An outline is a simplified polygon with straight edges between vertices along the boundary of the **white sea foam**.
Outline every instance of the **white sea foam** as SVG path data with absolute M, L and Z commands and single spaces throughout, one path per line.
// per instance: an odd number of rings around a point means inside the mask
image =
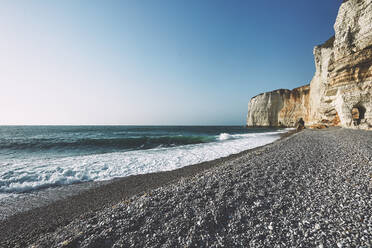
M 0 193 L 5 194 L 20 192 L 52 186 L 70 184 L 78 182 L 106 180 L 125 176 L 155 172 L 172 170 L 189 165 L 211 160 L 237 153 L 249 149 L 267 144 L 272 142 L 279 138 L 279 134 L 285 130 L 277 132 L 228 135 L 224 133 L 218 136 L 216 142 L 193 145 L 189 145 L 167 148 L 158 148 L 154 149 L 91 155 L 48 159 L 44 158 L 14 159 L 10 161 L 4 161 L 0 162 Z
M 219 140 L 222 140 L 220 141 L 230 139 L 232 136 L 230 134 L 226 133 L 221 133 L 219 136 Z

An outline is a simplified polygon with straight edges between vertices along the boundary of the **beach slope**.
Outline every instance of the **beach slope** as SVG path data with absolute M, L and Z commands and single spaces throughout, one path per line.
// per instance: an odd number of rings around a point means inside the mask
M 77 217 L 66 226 L 62 226 L 48 233 L 37 233 L 31 243 L 20 238 L 2 241 L 2 246 L 69 247 L 324 247 L 368 247 L 372 245 L 372 132 L 334 128 L 323 131 L 306 130 L 266 146 L 220 161 L 220 165 L 192 176 L 184 177 L 173 183 L 154 189 L 94 212 Z

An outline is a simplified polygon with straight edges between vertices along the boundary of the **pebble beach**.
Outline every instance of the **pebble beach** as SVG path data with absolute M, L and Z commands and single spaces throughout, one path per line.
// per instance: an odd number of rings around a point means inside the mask
M 0 231 L 0 247 L 372 247 L 372 132 L 337 128 L 331 128 L 323 131 L 305 130 L 277 141 L 271 144 L 222 159 L 185 168 L 177 171 L 127 178 L 112 182 L 41 208 L 17 214 L 2 221 Z M 132 180 L 131 189 L 123 190 L 122 180 Z

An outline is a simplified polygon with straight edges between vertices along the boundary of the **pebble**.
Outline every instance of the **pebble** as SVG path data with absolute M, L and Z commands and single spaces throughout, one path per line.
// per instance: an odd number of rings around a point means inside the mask
M 106 208 L 86 217 L 82 217 L 53 232 L 39 236 L 33 244 L 37 247 L 55 247 L 67 240 L 76 247 L 310 247 L 372 247 L 372 193 L 369 189 L 372 172 L 372 132 L 358 130 L 338 129 L 329 129 L 324 131 L 307 130 L 230 160 L 225 160 L 222 164 L 191 178 L 187 178 L 151 191 L 146 197 L 135 196 L 127 203 L 118 204 L 116 208 Z M 96 218 L 98 225 L 88 225 Z

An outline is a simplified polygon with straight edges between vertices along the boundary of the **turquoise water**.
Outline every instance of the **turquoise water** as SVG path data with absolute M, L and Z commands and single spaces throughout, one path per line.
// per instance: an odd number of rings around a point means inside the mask
M 249 129 L 237 126 L 1 126 L 0 131 L 0 193 L 4 194 L 24 192 L 42 188 L 87 181 L 107 180 L 113 178 L 159 171 L 170 170 L 193 164 L 218 158 L 272 142 L 278 138 L 283 129 Z

